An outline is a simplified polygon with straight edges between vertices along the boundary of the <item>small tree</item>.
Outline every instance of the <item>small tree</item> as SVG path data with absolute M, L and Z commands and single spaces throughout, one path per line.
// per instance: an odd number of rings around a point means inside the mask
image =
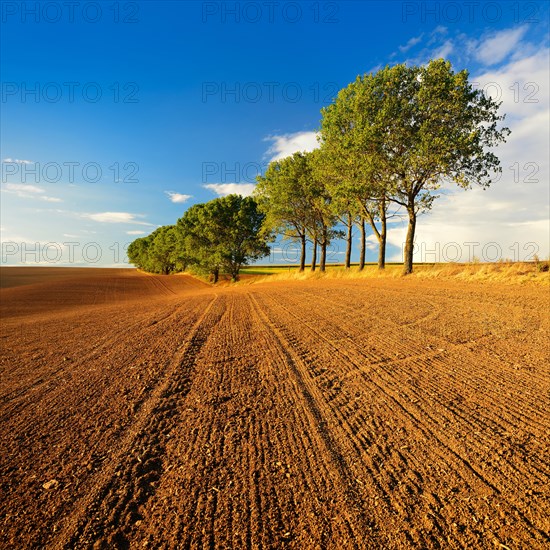
M 229 195 L 203 204 L 193 205 L 177 223 L 186 254 L 192 264 L 211 273 L 214 282 L 217 282 L 220 271 L 227 271 L 234 281 L 238 280 L 240 268 L 251 261 L 269 254 L 268 237 L 262 230 L 263 214 L 258 211 L 256 202 L 250 197 L 243 197 L 239 195 Z
M 220 270 L 222 266 L 222 260 L 216 247 L 216 244 L 207 230 L 206 231 L 208 215 L 206 211 L 206 203 L 192 205 L 177 222 L 176 227 L 177 228 L 179 248 L 184 256 L 188 259 L 189 264 L 200 271 L 210 274 L 214 283 L 218 281 Z
M 303 271 L 305 267 L 306 247 L 308 232 L 307 228 L 311 225 L 311 217 L 310 204 L 307 198 L 307 190 L 309 183 L 309 172 L 306 159 L 303 153 L 296 153 L 289 157 L 270 163 L 264 176 L 258 176 L 254 196 L 257 201 L 260 211 L 265 215 L 264 224 L 264 230 L 269 233 L 273 232 L 281 234 L 284 238 L 300 242 L 300 265 L 299 270 Z
M 316 250 L 316 244 L 319 244 L 321 254 L 319 266 L 320 271 L 324 272 L 326 268 L 327 248 L 333 238 L 343 236 L 343 232 L 333 229 L 337 221 L 337 215 L 330 190 L 327 184 L 326 169 L 326 158 L 318 148 L 310 152 L 303 154 L 306 162 L 307 174 L 306 197 L 311 215 L 308 229 L 314 243 L 314 257 Z M 312 260 L 312 270 L 315 271 L 315 262 Z
M 127 255 L 130 263 L 136 266 L 138 269 L 147 270 L 149 264 L 148 255 L 148 249 L 151 239 L 148 237 L 143 237 L 133 240 L 129 245 L 127 249 Z
M 153 267 L 152 271 L 166 275 L 176 270 L 177 248 L 177 236 L 173 225 L 160 227 L 150 235 L 151 241 L 148 251 L 149 261 Z
M 175 226 L 163 226 L 158 228 L 148 236 L 134 240 L 128 247 L 127 254 L 129 261 L 139 268 L 152 273 L 169 274 L 177 269 L 178 257 L 177 234 L 176 236 Z

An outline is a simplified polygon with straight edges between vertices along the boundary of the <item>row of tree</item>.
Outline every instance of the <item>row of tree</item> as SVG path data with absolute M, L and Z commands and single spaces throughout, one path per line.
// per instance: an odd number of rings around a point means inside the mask
M 305 269 L 307 242 L 313 245 L 312 271 L 316 269 L 318 248 L 320 270 L 325 270 L 328 244 L 335 238 L 345 237 L 347 243 L 345 265 L 350 266 L 354 225 L 360 229 L 360 270 L 365 264 L 367 226 L 379 242 L 378 268 L 385 268 L 388 219 L 397 213 L 407 216 L 408 224 L 404 253 L 404 274 L 413 271 L 413 252 L 417 216 L 431 208 L 441 186 L 449 182 L 465 189 L 477 184 L 486 189 L 501 170 L 499 159 L 490 149 L 505 140 L 510 130 L 498 126 L 505 116 L 498 114 L 499 104 L 469 83 L 467 71 L 453 72 L 450 62 L 440 59 L 423 66 L 396 65 L 360 77 L 339 92 L 333 103 L 323 109 L 318 148 L 311 152 L 300 152 L 270 163 L 264 175 L 258 177 L 253 197 L 245 198 L 235 195 L 192 206 L 174 226 L 161 227 L 148 237 L 134 241 L 128 249 L 129 261 L 146 270 L 165 273 L 192 265 L 211 274 L 215 281 L 222 270 L 236 279 L 242 265 L 268 254 L 268 241 L 276 234 L 300 243 L 300 271 Z
M 353 224 L 360 228 L 360 270 L 365 264 L 366 225 L 370 226 L 379 246 L 378 267 L 384 269 L 388 218 L 398 210 L 407 216 L 408 224 L 404 253 L 404 274 L 412 273 L 413 253 L 417 216 L 431 208 L 438 189 L 445 183 L 453 183 L 465 189 L 477 184 L 486 189 L 501 170 L 499 159 L 489 149 L 504 141 L 510 130 L 497 127 L 505 116 L 498 114 L 499 105 L 469 83 L 467 71 L 453 72 L 450 62 L 440 59 L 423 66 L 396 65 L 362 76 L 340 91 L 333 103 L 323 109 L 319 136 L 320 148 L 310 153 L 300 153 L 270 164 L 264 176 L 259 177 L 255 195 L 266 216 L 267 227 L 301 243 L 300 269 L 304 269 L 306 240 L 313 242 L 314 267 L 317 245 L 321 249 L 320 270 L 324 269 L 327 246 L 331 239 L 342 234 L 333 228 L 344 223 L 347 242 L 346 267 L 350 265 Z

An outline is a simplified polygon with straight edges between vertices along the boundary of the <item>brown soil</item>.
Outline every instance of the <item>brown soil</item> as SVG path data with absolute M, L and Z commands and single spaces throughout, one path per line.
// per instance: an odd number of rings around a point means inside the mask
M 0 406 L 0 547 L 5 548 L 372 548 L 477 548 L 542 549 L 550 546 L 550 401 L 548 288 L 406 279 L 320 281 L 213 288 L 186 276 L 148 276 L 132 270 L 41 270 L 3 268 L 1 297 Z

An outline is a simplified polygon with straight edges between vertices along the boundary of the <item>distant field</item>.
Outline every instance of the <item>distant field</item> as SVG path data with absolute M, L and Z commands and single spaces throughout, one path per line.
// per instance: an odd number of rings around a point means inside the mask
M 550 377 L 548 358 L 550 294 L 545 286 L 413 276 L 352 279 L 277 280 L 281 270 L 265 283 L 213 287 L 187 275 L 151 276 L 129 269 L 80 269 L 2 268 L 0 298 L 0 447 L 0 548 L 155 548 L 161 540 L 166 548 L 412 549 L 433 548 L 547 549 L 550 545 Z M 244 274 L 263 276 L 269 268 L 255 266 Z
M 464 281 L 490 281 L 512 283 L 535 283 L 550 284 L 549 261 L 535 262 L 468 263 L 464 264 L 452 263 L 419 263 L 414 265 L 414 273 L 408 278 L 436 278 L 440 279 L 449 278 Z M 304 272 L 300 273 L 297 265 L 260 265 L 242 268 L 242 274 L 246 277 L 253 276 L 258 277 L 274 277 L 278 280 L 304 280 L 316 278 L 360 279 L 371 278 L 402 277 L 402 263 L 387 263 L 385 270 L 379 270 L 376 263 L 367 263 L 362 271 L 358 271 L 358 264 L 353 264 L 349 270 L 342 264 L 327 264 L 326 272 L 322 273 L 318 268 L 314 273 L 307 266 Z
M 81 277 L 90 278 L 94 273 L 88 268 L 67 268 L 45 267 L 8 267 L 2 266 L 0 269 L 0 288 L 7 288 L 15 286 L 21 286 L 39 283 L 44 283 L 72 277 Z M 99 276 L 104 277 L 108 272 L 116 273 L 120 270 L 102 270 Z

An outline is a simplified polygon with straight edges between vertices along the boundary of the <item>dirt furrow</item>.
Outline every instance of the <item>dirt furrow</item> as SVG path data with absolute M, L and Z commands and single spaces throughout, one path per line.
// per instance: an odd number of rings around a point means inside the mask
M 124 548 L 128 546 L 127 542 L 136 523 L 140 521 L 140 510 L 151 496 L 165 466 L 163 462 L 166 443 L 177 422 L 181 404 L 188 392 L 199 351 L 206 340 L 211 329 L 219 320 L 224 308 L 217 304 L 217 298 L 213 297 L 191 329 L 185 336 L 185 342 L 175 350 L 163 380 L 153 391 L 150 397 L 143 405 L 129 432 L 117 445 L 117 451 L 99 474 L 94 492 L 78 505 L 82 513 L 72 517 L 59 536 L 54 538 L 53 546 L 59 548 L 86 548 L 93 544 L 97 547 Z
M 186 276 L 148 276 L 129 270 L 33 270 L 9 275 L 7 289 L 1 289 L 0 412 L 3 428 L 0 434 L 0 547 L 5 548 L 194 548 L 345 549 L 474 548 L 545 549 L 550 543 L 550 448 L 548 344 L 550 321 L 544 313 L 550 302 L 547 292 L 536 287 L 397 279 L 320 281 L 210 288 Z
M 517 422 L 524 429 L 532 423 L 538 433 L 546 424 L 545 392 L 541 390 L 541 400 L 523 398 L 521 385 L 514 385 L 515 391 L 512 397 L 516 406 L 513 412 L 506 405 L 505 397 L 508 392 L 495 391 L 495 387 L 509 390 L 510 386 L 506 384 L 503 374 L 490 358 L 483 362 L 480 361 L 479 353 L 475 355 L 467 351 L 468 359 L 478 364 L 478 371 L 484 375 L 473 374 L 469 363 L 461 357 L 464 353 L 463 349 L 452 350 L 455 346 L 448 343 L 428 340 L 430 351 L 418 351 L 426 342 L 403 332 L 399 343 L 393 342 L 380 335 L 380 331 L 365 340 L 361 352 L 369 362 L 370 367 L 379 364 L 389 372 L 397 370 L 412 360 L 427 360 L 430 369 L 442 367 L 439 371 L 439 375 L 445 378 L 456 378 L 449 386 L 456 388 L 464 387 L 468 392 L 470 401 L 475 399 L 481 407 L 487 399 L 503 401 L 502 407 L 494 408 L 489 412 L 497 415 L 498 424 L 511 421 L 510 415 L 517 420 L 511 423 L 511 429 L 515 428 Z M 363 313 L 356 308 L 343 317 L 338 327 L 338 332 L 343 331 L 342 341 L 352 342 L 353 327 L 357 325 L 356 318 Z M 375 354 L 385 349 L 384 355 L 390 350 L 394 350 L 394 357 L 383 357 L 379 360 Z M 322 308 L 317 314 L 330 321 L 323 313 L 331 308 Z M 449 354 L 454 355 L 452 368 L 448 368 Z M 438 393 L 439 380 L 434 380 L 434 394 Z M 415 372 L 399 372 L 409 379 Z M 489 375 L 491 383 L 487 384 L 488 373 L 498 373 L 498 377 Z M 298 308 L 300 304 L 290 298 L 289 302 Z M 547 377 L 546 387 L 550 393 L 550 377 Z M 412 342 L 412 348 L 404 347 L 404 342 Z M 499 411 L 506 411 L 507 417 L 502 419 Z M 461 395 L 457 394 L 455 398 L 462 399 Z M 442 345 L 445 349 L 437 350 Z
M 438 422 L 426 414 L 426 410 L 417 412 L 406 401 L 402 399 L 397 389 L 391 388 L 394 381 L 390 378 L 385 380 L 380 388 L 407 417 L 423 431 L 430 429 L 433 438 L 435 433 L 439 433 L 437 440 L 442 447 L 441 455 L 451 460 L 453 467 L 456 471 L 469 472 L 470 483 L 475 488 L 476 480 L 480 480 L 493 491 L 499 494 L 500 492 L 486 476 L 487 472 L 480 473 L 473 468 L 469 461 L 465 460 L 460 453 L 460 446 L 456 448 L 456 442 L 452 438 L 448 438 L 444 432 L 438 430 Z M 293 326 L 308 327 L 317 337 L 317 348 L 322 340 L 326 341 L 331 347 L 330 354 L 335 355 L 340 355 L 342 350 L 339 344 L 341 340 L 337 340 L 338 344 L 332 344 L 327 334 L 331 332 L 330 327 L 326 327 L 316 321 L 316 329 L 304 322 L 304 317 L 298 317 Z M 526 522 L 539 540 L 546 540 L 543 530 L 530 524 L 528 509 L 521 512 L 513 506 L 509 511 L 509 515 L 519 514 L 523 521 Z M 344 352 L 345 359 L 350 360 L 350 353 Z M 366 380 L 370 383 L 377 383 L 371 378 L 367 376 Z M 268 306 L 273 309 L 275 305 L 275 301 Z M 288 309 L 288 307 L 279 305 L 280 309 Z M 360 363 L 356 363 L 356 367 L 360 370 Z M 541 507 L 546 507 L 545 503 L 541 503 Z M 312 317 L 311 311 L 307 314 Z M 294 346 L 297 342 L 291 342 Z M 312 349 L 310 344 L 308 349 Z

